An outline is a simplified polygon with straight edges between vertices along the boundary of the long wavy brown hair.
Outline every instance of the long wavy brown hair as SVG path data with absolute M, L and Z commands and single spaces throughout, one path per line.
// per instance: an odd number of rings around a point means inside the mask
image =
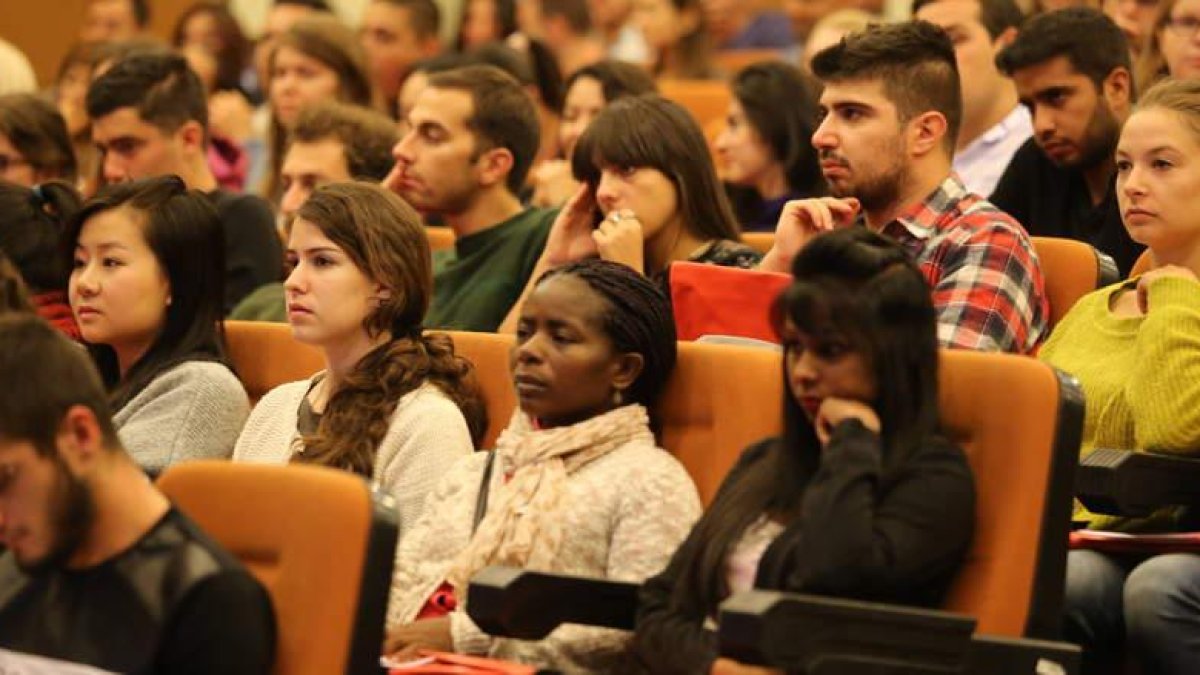
M 387 431 L 399 398 L 428 382 L 434 384 L 452 400 L 463 413 L 474 443 L 478 446 L 487 427 L 486 411 L 472 363 L 455 354 L 452 338 L 444 334 L 422 334 L 421 324 L 432 293 L 432 269 L 429 245 L 417 212 L 397 196 L 370 183 L 338 183 L 319 187 L 296 213 L 340 248 L 368 278 L 392 291 L 362 321 L 363 328 L 372 338 L 387 333 L 391 339 L 364 355 L 329 398 L 315 434 L 304 438 L 305 452 L 294 455 L 296 461 L 333 467 L 372 477 L 376 450 Z

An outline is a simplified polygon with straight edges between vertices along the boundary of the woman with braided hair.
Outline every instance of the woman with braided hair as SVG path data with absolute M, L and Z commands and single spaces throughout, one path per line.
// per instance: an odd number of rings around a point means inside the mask
M 471 451 L 487 426 L 483 405 L 471 364 L 455 354 L 452 340 L 444 334 L 422 334 L 421 325 L 432 290 L 431 254 L 418 215 L 401 199 L 372 183 L 339 183 L 320 187 L 298 211 L 291 231 L 287 255 L 294 269 L 285 283 L 288 321 L 297 340 L 321 348 L 327 367 L 309 379 L 278 386 L 257 404 L 237 443 L 233 460 L 273 463 L 299 462 L 333 467 L 364 475 L 396 498 L 402 533 L 419 517 L 427 492 L 454 462 Z
M 470 576 L 489 565 L 508 565 L 536 570 L 637 582 L 659 571 L 699 514 L 699 500 L 694 486 L 680 463 L 656 444 L 648 413 L 674 367 L 676 355 L 675 329 L 668 301 L 656 284 L 627 266 L 598 259 L 561 266 L 542 276 L 520 311 L 516 342 L 509 359 L 519 406 L 493 452 L 465 457 L 446 474 L 431 496 L 428 509 L 398 548 L 388 618 L 389 632 L 385 650 L 396 658 L 407 658 L 422 648 L 498 657 L 568 672 L 626 672 L 627 632 L 564 625 L 539 642 L 492 638 L 473 624 L 463 606 Z

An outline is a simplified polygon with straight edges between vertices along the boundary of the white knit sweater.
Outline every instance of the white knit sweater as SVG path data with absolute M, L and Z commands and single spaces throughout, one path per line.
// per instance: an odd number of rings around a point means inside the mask
M 663 569 L 700 514 L 701 506 L 694 484 L 679 462 L 665 451 L 647 444 L 634 442 L 621 447 L 569 474 L 561 508 L 564 536 L 558 556 L 559 573 L 639 582 Z M 443 583 L 458 553 L 465 548 L 471 537 L 474 511 L 487 454 L 477 453 L 457 461 L 430 495 L 426 511 L 399 545 L 387 618 L 389 627 L 413 621 L 432 593 Z M 491 637 L 481 631 L 465 613 L 465 598 L 458 598 L 459 606 L 450 616 L 455 651 L 523 662 L 568 673 L 629 672 L 625 656 L 628 632 L 572 625 L 561 626 L 543 640 L 534 642 Z M 497 463 L 492 474 L 491 494 L 502 484 L 507 468 Z
M 249 400 L 241 383 L 228 367 L 212 361 L 186 361 L 161 373 L 114 414 L 113 419 L 121 443 L 138 464 L 152 473 L 157 473 L 177 462 L 195 459 L 228 458 L 250 410 Z
M 398 402 L 389 427 L 376 452 L 374 468 L 374 483 L 396 499 L 402 538 L 420 515 L 429 491 L 456 460 L 474 451 L 465 419 L 457 406 L 436 386 L 427 383 L 402 397 Z M 293 455 L 293 439 L 297 437 L 297 413 L 299 405 L 312 383 L 311 379 L 284 384 L 268 392 L 255 407 L 236 445 L 233 456 L 234 461 L 286 464 Z

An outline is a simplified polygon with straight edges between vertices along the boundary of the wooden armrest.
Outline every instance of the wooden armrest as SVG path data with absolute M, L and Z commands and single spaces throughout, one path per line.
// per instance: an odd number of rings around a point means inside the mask
M 1081 502 L 1091 511 L 1103 514 L 1133 517 L 1146 517 L 1162 506 L 1188 506 L 1200 504 L 1200 459 L 1182 456 L 1109 449 L 1096 449 L 1081 460 L 1077 473 L 1076 493 Z
M 468 614 L 477 625 L 488 634 L 523 639 L 542 639 L 562 623 L 571 623 L 630 630 L 634 627 L 639 585 L 602 579 L 535 572 L 510 567 L 492 566 L 478 572 L 471 579 L 468 592 Z

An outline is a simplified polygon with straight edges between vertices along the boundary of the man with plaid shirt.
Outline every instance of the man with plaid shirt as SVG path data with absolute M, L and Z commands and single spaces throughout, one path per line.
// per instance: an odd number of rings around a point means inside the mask
M 920 21 L 868 28 L 817 54 L 811 65 L 824 87 L 820 103 L 823 119 L 813 138 L 832 197 L 792 201 L 785 207 L 777 228 L 775 246 L 764 260 L 760 269 L 789 272 L 793 256 L 814 236 L 836 227 L 862 224 L 894 238 L 910 251 L 932 288 L 941 345 L 950 347 L 1032 353 L 1046 336 L 1049 312 L 1041 270 L 1027 234 L 1013 218 L 969 192 L 950 168 L 961 117 L 961 96 L 953 45 L 945 32 L 928 22 Z

